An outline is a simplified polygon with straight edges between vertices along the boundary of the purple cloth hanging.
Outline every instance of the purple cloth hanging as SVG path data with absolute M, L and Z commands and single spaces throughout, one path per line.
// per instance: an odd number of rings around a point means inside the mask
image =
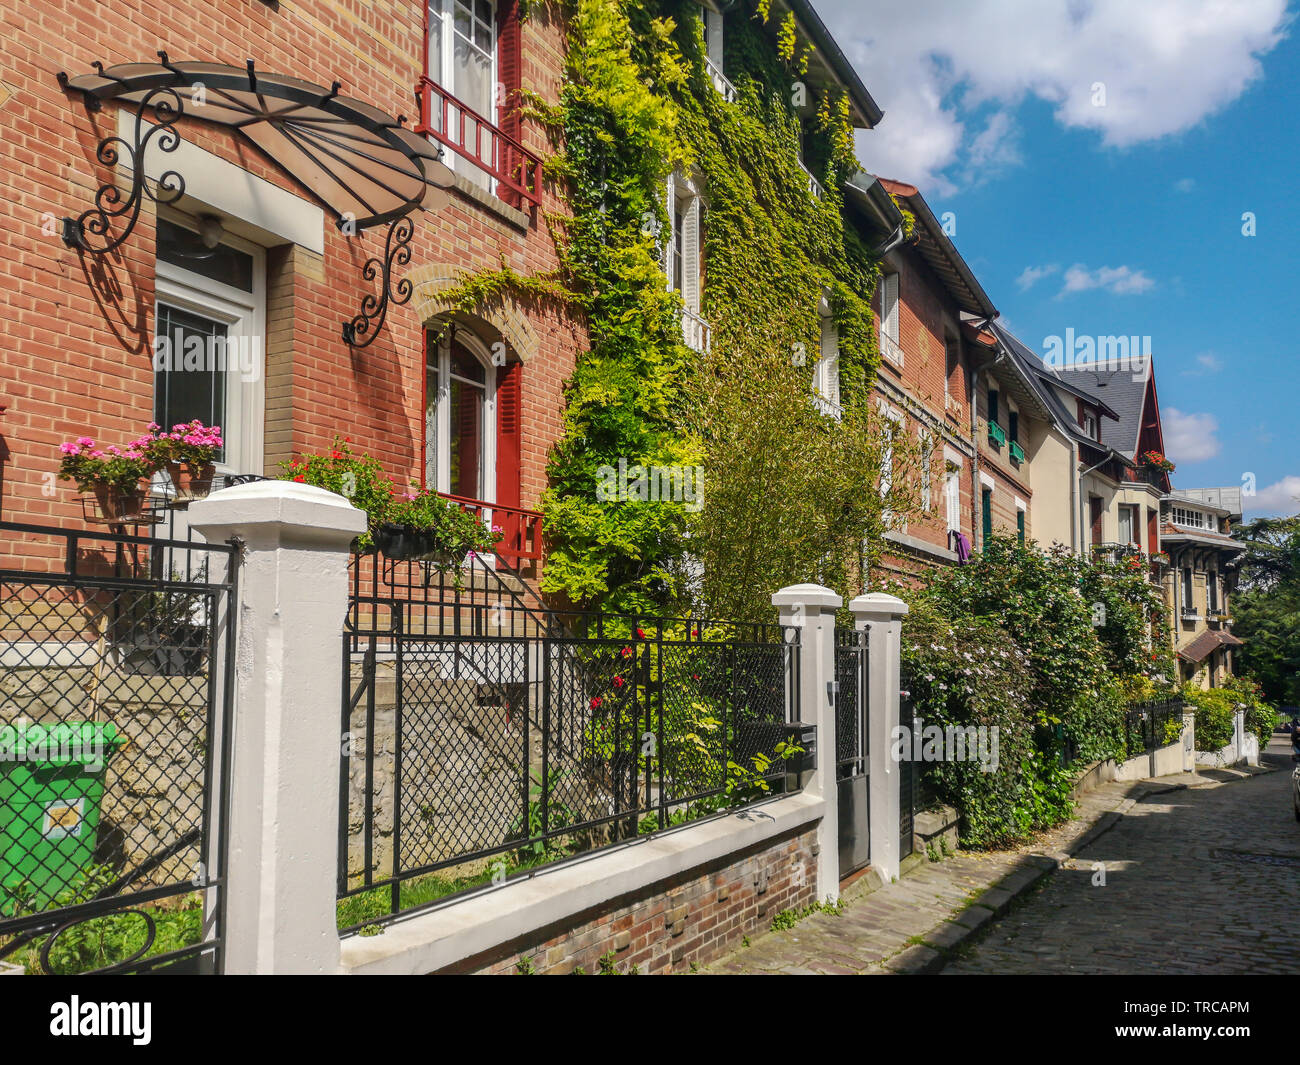
M 949 540 L 950 548 L 957 554 L 957 565 L 967 564 L 971 555 L 971 544 L 962 532 L 953 530 L 949 534 Z

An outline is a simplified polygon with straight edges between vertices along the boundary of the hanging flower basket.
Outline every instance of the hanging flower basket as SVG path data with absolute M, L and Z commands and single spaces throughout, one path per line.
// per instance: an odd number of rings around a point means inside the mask
M 175 501 L 185 502 L 204 498 L 210 493 L 216 470 L 214 462 L 196 462 L 188 460 L 167 461 L 166 469 L 175 491 Z
M 149 506 L 147 484 L 142 482 L 131 488 L 108 484 L 99 484 L 91 487 L 91 497 L 83 496 L 83 515 L 88 523 L 114 525 L 155 524 L 161 520 L 161 515 Z

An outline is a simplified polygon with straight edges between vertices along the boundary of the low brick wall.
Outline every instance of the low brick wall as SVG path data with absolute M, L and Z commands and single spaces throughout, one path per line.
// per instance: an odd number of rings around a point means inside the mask
M 603 959 L 610 955 L 619 973 L 657 974 L 689 971 L 692 961 L 701 964 L 714 960 L 740 944 L 742 937 L 766 931 L 777 912 L 809 905 L 816 900 L 816 828 L 808 827 L 645 887 L 637 892 L 613 899 L 558 926 L 554 926 L 443 970 L 448 973 L 511 974 L 520 972 L 521 959 L 528 958 L 534 974 L 600 973 Z

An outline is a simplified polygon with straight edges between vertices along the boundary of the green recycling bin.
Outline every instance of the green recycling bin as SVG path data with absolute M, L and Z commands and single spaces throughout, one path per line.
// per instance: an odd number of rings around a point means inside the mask
M 112 757 L 126 742 L 113 723 L 68 722 L 55 724 L 0 724 L 0 915 L 13 916 L 20 910 L 47 908 L 65 889 L 77 885 L 93 859 L 106 771 Z

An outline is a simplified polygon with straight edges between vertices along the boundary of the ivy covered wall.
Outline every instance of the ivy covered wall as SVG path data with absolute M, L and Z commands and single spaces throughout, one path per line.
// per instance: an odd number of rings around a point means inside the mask
M 845 225 L 842 185 L 856 169 L 848 99 L 838 90 L 820 92 L 806 81 L 811 47 L 801 41 L 792 16 L 778 18 L 754 0 L 740 0 L 725 17 L 724 69 L 737 90 L 733 103 L 715 89 L 706 70 L 700 7 L 689 0 L 568 0 L 561 9 L 568 28 L 567 74 L 558 107 L 531 100 L 528 111 L 554 132 L 557 151 L 548 168 L 563 189 L 573 216 L 549 219 L 564 266 L 555 279 L 493 277 L 494 284 L 564 288 L 589 321 L 590 345 L 568 385 L 563 435 L 553 448 L 542 506 L 549 546 L 542 589 L 560 601 L 621 610 L 691 609 L 738 617 L 767 616 L 770 592 L 784 583 L 817 579 L 848 589 L 884 526 L 879 480 L 881 444 L 867 400 L 879 360 L 869 303 L 879 271 L 861 238 Z M 712 328 L 711 350 L 702 355 L 682 344 L 679 295 L 667 290 L 663 258 L 670 228 L 664 189 L 675 172 L 701 190 L 702 314 Z M 682 500 L 598 497 L 602 471 L 628 467 L 703 468 L 703 509 Z M 818 413 L 809 394 L 823 326 L 818 304 L 828 306 L 838 334 L 841 418 Z M 892 457 L 893 512 L 907 510 L 900 446 Z M 818 199 L 799 163 L 799 151 L 825 193 Z M 468 279 L 464 295 L 484 285 Z

